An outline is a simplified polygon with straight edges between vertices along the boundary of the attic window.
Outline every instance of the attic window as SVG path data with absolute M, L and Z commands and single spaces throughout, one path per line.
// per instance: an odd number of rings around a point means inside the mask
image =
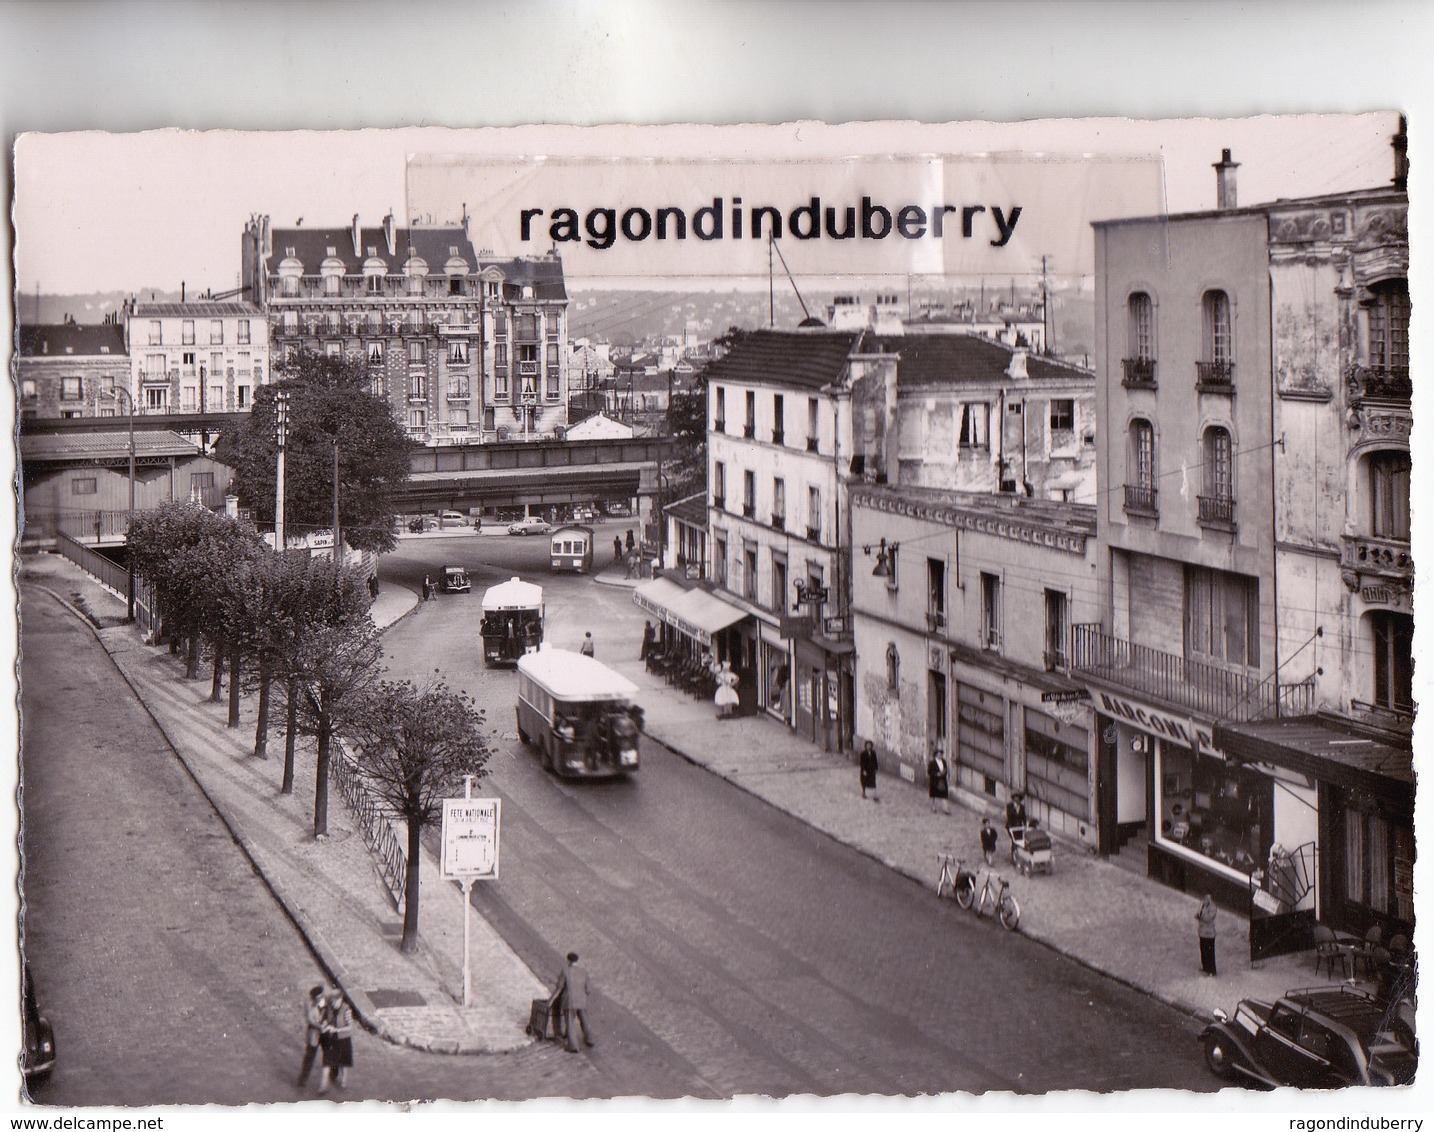
M 376 257 L 376 246 L 367 246 L 366 251 L 367 256 L 372 257 Z
M 68 355 L 73 354 L 74 350 L 72 346 L 65 346 L 65 353 Z
M 109 354 L 111 349 L 107 346 L 100 346 L 100 354 Z
M 296 248 L 293 246 L 288 246 L 286 248 L 285 255 L 291 257 L 296 256 Z
M 337 256 L 337 248 L 333 246 L 326 247 L 326 255 L 332 257 Z
M 457 256 L 459 253 L 458 246 L 452 244 L 449 249 L 450 256 Z

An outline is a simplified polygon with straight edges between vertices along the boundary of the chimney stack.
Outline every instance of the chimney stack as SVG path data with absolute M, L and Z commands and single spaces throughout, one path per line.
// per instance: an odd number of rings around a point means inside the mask
M 1028 353 L 1024 347 L 1014 349 L 1005 375 L 1013 379 L 1027 379 L 1029 375 L 1027 369 L 1027 361 Z
M 1392 182 L 1394 187 L 1402 191 L 1407 191 L 1408 162 L 1407 149 L 1407 119 L 1402 113 L 1399 118 L 1398 132 L 1393 136 L 1391 144 L 1394 151 L 1394 174 Z
M 1233 209 L 1237 207 L 1235 171 L 1240 164 L 1232 161 L 1231 150 L 1227 148 L 1222 151 L 1222 160 L 1213 166 L 1217 172 L 1217 210 Z
M 359 221 L 359 214 L 354 214 L 352 222 L 352 240 L 353 250 L 355 257 L 362 257 L 363 253 L 361 238 L 361 229 Z
M 385 236 L 388 254 L 390 256 L 396 255 L 396 237 L 393 212 L 390 210 L 383 220 L 383 228 Z

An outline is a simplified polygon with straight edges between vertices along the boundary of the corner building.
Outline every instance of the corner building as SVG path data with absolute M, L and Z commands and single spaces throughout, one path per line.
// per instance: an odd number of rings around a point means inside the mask
M 1412 621 L 1408 483 L 1410 410 L 1407 194 L 1398 186 L 1238 209 L 1227 152 L 1218 211 L 1096 223 L 1097 399 L 1100 459 L 1097 536 L 1102 618 L 1073 628 L 1072 671 L 1090 690 L 1098 731 L 1096 782 L 1101 852 L 1143 854 L 1151 876 L 1251 915 L 1252 949 L 1306 946 L 1315 919 L 1357 934 L 1378 923 L 1388 934 L 1413 929 Z

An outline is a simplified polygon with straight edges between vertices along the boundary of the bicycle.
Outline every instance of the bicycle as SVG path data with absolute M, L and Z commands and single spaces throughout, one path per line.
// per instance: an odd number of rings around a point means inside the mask
M 975 898 L 975 875 L 966 868 L 963 861 L 952 854 L 937 854 L 941 869 L 936 888 L 938 897 L 950 896 L 964 909 L 970 909 Z
M 995 872 L 988 872 L 982 885 L 976 904 L 975 911 L 978 916 L 983 915 L 988 904 L 1001 923 L 1007 930 L 1014 931 L 1018 924 L 1020 913 L 1019 905 L 1010 891 L 1009 882 Z M 975 881 L 972 877 L 973 890 Z

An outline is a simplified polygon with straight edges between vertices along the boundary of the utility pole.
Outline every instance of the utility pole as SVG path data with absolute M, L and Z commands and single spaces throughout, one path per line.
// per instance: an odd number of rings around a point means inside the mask
M 1047 262 L 1049 257 L 1043 254 L 1041 259 L 1042 275 L 1042 300 L 1044 349 L 1043 353 L 1049 356 L 1054 354 L 1055 322 L 1054 317 L 1050 313 L 1049 291 L 1047 281 Z M 1046 320 L 1050 314 L 1049 326 Z
M 282 554 L 286 549 L 284 522 L 285 490 L 285 458 L 287 423 L 288 393 L 282 390 L 277 393 L 276 400 L 277 469 L 276 474 L 276 497 L 274 551 Z
M 122 397 L 127 408 L 128 424 L 128 502 L 129 522 L 133 523 L 136 501 L 136 457 L 134 423 L 134 400 L 130 391 L 122 387 L 116 386 L 114 393 L 117 399 Z M 127 622 L 133 623 L 135 617 L 135 608 L 136 586 L 133 559 L 127 547 L 126 554 L 127 576 Z M 99 541 L 99 522 L 97 517 L 96 543 Z

